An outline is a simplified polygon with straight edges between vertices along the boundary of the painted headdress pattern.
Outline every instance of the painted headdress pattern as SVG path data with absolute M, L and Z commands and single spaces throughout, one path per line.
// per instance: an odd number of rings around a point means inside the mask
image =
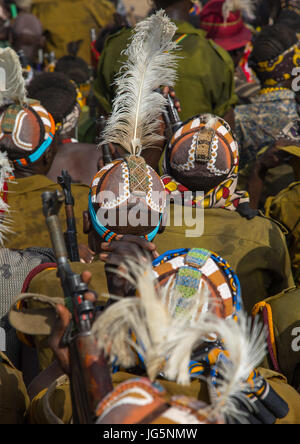
M 163 139 L 160 135 L 161 117 L 165 108 L 167 101 L 157 89 L 161 86 L 173 86 L 176 78 L 176 58 L 173 53 L 177 43 L 172 41 L 176 31 L 176 27 L 165 14 L 164 11 L 160 11 L 136 25 L 130 44 L 126 51 L 127 61 L 121 69 L 120 74 L 116 81 L 116 97 L 113 104 L 112 113 L 108 120 L 100 145 L 112 143 L 120 145 L 130 154 L 123 160 L 119 160 L 107 166 L 98 173 L 92 183 L 89 208 L 94 228 L 105 240 L 110 240 L 116 235 L 99 223 L 96 212 L 99 208 L 113 209 L 128 201 L 133 195 L 139 196 L 145 207 L 160 214 L 164 212 L 166 204 L 166 198 L 162 181 L 155 171 L 147 165 L 145 161 L 140 155 L 145 148 L 154 148 Z M 107 190 L 114 191 L 115 198 L 105 201 L 101 200 L 100 193 Z M 113 183 L 113 176 L 120 190 L 108 189 L 108 182 Z M 153 241 L 161 222 L 161 218 L 157 227 L 147 238 Z M 153 197 L 156 192 L 164 194 L 159 197 Z
M 112 362 L 128 367 L 136 365 L 136 352 L 143 361 L 149 378 L 153 382 L 157 376 L 185 385 L 189 384 L 191 378 L 189 371 L 193 351 L 198 350 L 201 344 L 205 344 L 208 337 L 215 336 L 215 345 L 209 347 L 205 346 L 198 367 L 202 366 L 202 376 L 207 378 L 210 394 L 211 404 L 198 411 L 204 417 L 211 418 L 219 414 L 235 418 L 242 416 L 236 401 L 240 400 L 251 411 L 249 394 L 260 392 L 265 395 L 269 389 L 265 382 L 254 370 L 264 357 L 265 351 L 265 337 L 261 327 L 256 324 L 251 332 L 246 316 L 241 311 L 238 323 L 232 319 L 217 318 L 209 309 L 195 317 L 194 313 L 198 306 L 197 301 L 204 302 L 208 299 L 204 287 L 200 290 L 198 296 L 186 306 L 186 310 L 179 315 L 171 308 L 165 304 L 164 292 L 175 291 L 167 285 L 160 289 L 156 285 L 151 266 L 141 266 L 128 261 L 127 267 L 136 284 L 139 297 L 122 299 L 111 306 L 101 315 L 94 325 L 93 332 L 100 347 L 106 351 Z M 177 302 L 182 296 L 177 292 Z
M 199 197 L 190 202 L 184 202 L 188 205 L 199 206 L 205 208 L 223 208 L 234 211 L 242 204 L 249 203 L 249 193 L 242 191 L 237 191 L 239 164 L 239 157 L 238 146 L 230 127 L 222 118 L 209 114 L 199 115 L 194 117 L 182 125 L 173 136 L 165 153 L 164 168 L 165 175 L 162 177 L 166 190 L 171 196 L 184 195 L 189 189 L 173 177 L 172 173 L 172 169 L 179 172 L 192 172 L 195 167 L 202 164 L 209 175 L 217 179 L 218 184 L 206 193 L 204 197 Z M 196 191 L 202 191 L 201 186 L 201 177 L 199 177 L 199 189 Z M 175 164 L 174 158 L 175 153 L 177 159 Z
M 22 68 L 17 54 L 10 47 L 0 51 L 0 69 L 5 81 L 0 89 L 0 105 L 3 109 L 0 118 L 0 141 L 5 147 L 5 139 L 9 139 L 9 145 L 14 147 L 19 153 L 18 159 L 14 161 L 17 164 L 25 166 L 38 160 L 52 143 L 55 133 L 55 124 L 53 118 L 39 102 L 27 99 L 26 94 L 25 82 L 22 73 Z M 22 158 L 22 151 L 24 156 Z

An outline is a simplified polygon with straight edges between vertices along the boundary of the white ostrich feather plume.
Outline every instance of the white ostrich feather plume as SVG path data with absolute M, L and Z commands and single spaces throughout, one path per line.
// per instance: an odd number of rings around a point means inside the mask
M 100 145 L 110 143 L 119 144 L 131 154 L 139 155 L 142 150 L 149 147 L 154 147 L 162 138 L 159 133 L 161 123 L 160 118 L 166 106 L 166 99 L 156 90 L 161 86 L 174 86 L 176 78 L 176 62 L 177 58 L 173 53 L 177 45 L 172 41 L 177 28 L 166 15 L 162 9 L 160 11 L 136 25 L 130 44 L 125 52 L 128 58 L 126 63 L 122 66 L 119 76 L 116 81 L 116 97 L 113 103 L 112 113 L 103 132 Z
M 2 81 L 0 87 L 0 107 L 8 103 L 16 103 L 22 105 L 26 102 L 26 92 L 25 81 L 22 74 L 22 68 L 18 56 L 14 50 L 10 48 L 6 48 L 4 49 L 0 49 L 0 75 Z
M 185 306 L 184 314 L 175 316 L 176 301 L 182 296 L 171 296 L 175 302 L 170 308 L 164 302 L 167 292 L 171 291 L 168 286 L 161 289 L 156 289 L 151 264 L 143 265 L 127 260 L 127 266 L 132 276 L 121 272 L 117 274 L 135 282 L 140 297 L 128 298 L 121 299 L 106 310 L 93 325 L 93 332 L 98 342 L 100 348 L 104 348 L 113 363 L 117 355 L 119 365 L 130 367 L 137 363 L 133 349 L 142 356 L 150 379 L 153 381 L 162 368 L 169 351 L 182 337 L 182 332 L 194 322 L 194 312 L 207 302 L 207 292 L 202 290 L 196 298 L 189 304 Z M 138 340 L 134 342 L 129 331 L 133 333 Z
M 229 319 L 220 319 L 209 310 L 209 293 L 206 286 L 202 286 L 197 294 L 184 308 L 180 315 L 176 311 L 177 304 L 182 296 L 174 290 L 170 280 L 168 285 L 161 289 L 156 288 L 151 263 L 145 264 L 127 260 L 124 269 L 129 271 L 118 272 L 119 275 L 135 283 L 139 297 L 124 298 L 112 305 L 98 318 L 93 327 L 93 333 L 101 350 L 103 347 L 111 362 L 128 368 L 136 365 L 136 352 L 142 356 L 149 378 L 153 381 L 160 373 L 167 379 L 187 386 L 191 380 L 188 368 L 193 352 L 210 336 L 222 341 L 229 356 L 228 361 L 220 361 L 216 368 L 220 376 L 216 393 L 212 380 L 207 379 L 212 404 L 203 412 L 207 415 L 218 414 L 240 419 L 242 415 L 236 403 L 237 398 L 251 409 L 245 393 L 250 387 L 247 381 L 251 373 L 262 361 L 266 351 L 265 330 L 255 321 L 251 330 L 249 320 L 245 314 L 239 313 L 239 322 Z M 172 305 L 167 305 L 166 300 L 172 300 Z M 137 340 L 132 340 L 132 332 Z M 205 306 L 206 310 L 200 310 Z
M 241 13 L 246 13 L 249 18 L 254 18 L 254 12 L 256 5 L 257 1 L 255 0 L 225 0 L 222 10 L 224 20 L 227 22 L 230 12 L 239 11 L 241 11 Z
M 212 381 L 208 380 L 208 386 L 210 391 L 211 405 L 207 410 L 217 414 L 222 414 L 230 418 L 238 419 L 242 422 L 247 422 L 245 413 L 241 412 L 240 408 L 236 401 L 239 400 L 251 411 L 252 407 L 246 395 L 247 390 L 252 393 L 253 389 L 247 381 L 253 370 L 260 365 L 266 353 L 266 339 L 265 328 L 255 319 L 251 328 L 252 320 L 244 313 L 239 313 L 239 323 L 232 319 L 224 321 L 220 319 L 215 319 L 211 318 L 212 330 L 223 341 L 225 349 L 228 353 L 230 359 L 218 362 L 217 369 L 219 375 L 218 380 L 217 394 L 213 386 Z

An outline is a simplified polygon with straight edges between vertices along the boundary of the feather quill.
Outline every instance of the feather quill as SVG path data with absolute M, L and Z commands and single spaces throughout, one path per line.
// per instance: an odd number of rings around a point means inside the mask
M 241 11 L 241 13 L 245 13 L 250 18 L 254 18 L 254 12 L 256 5 L 256 0 L 225 0 L 224 5 L 223 3 L 222 12 L 225 23 L 228 19 L 229 18 L 230 12 L 239 11 Z
M 21 64 L 20 63 L 19 58 L 15 51 L 10 48 L 6 48 L 4 49 L 0 49 L 0 76 L 4 81 L 0 89 L 0 107 L 6 104 L 11 103 L 16 103 L 22 105 L 26 103 L 26 92 L 25 81 L 23 77 Z
M 142 150 L 149 147 L 154 147 L 162 138 L 159 133 L 161 123 L 160 118 L 168 101 L 160 93 L 155 90 L 161 86 L 174 86 L 176 78 L 176 64 L 177 58 L 173 53 L 177 45 L 173 40 L 177 27 L 166 15 L 162 10 L 137 24 L 130 44 L 125 52 L 128 61 L 122 66 L 119 76 L 116 81 L 116 97 L 113 103 L 112 113 L 107 122 L 100 145 L 111 143 L 119 144 L 132 155 L 139 155 Z

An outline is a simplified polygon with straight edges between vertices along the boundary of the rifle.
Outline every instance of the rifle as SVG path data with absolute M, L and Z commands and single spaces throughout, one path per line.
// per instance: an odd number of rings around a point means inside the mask
M 179 114 L 174 104 L 175 103 L 169 93 L 166 98 L 167 100 L 167 105 L 165 110 L 163 114 L 163 116 L 166 126 L 166 137 L 169 141 L 173 135 L 182 124 Z M 161 93 L 161 89 L 158 89 L 157 92 Z
M 76 223 L 74 212 L 74 199 L 72 194 L 71 185 L 72 179 L 67 170 L 63 170 L 62 175 L 57 178 L 58 183 L 62 188 L 65 198 L 65 207 L 67 226 L 67 230 L 64 234 L 66 244 L 68 252 L 68 256 L 71 262 L 80 262 L 80 257 L 79 255 L 77 238 Z
M 93 424 L 95 420 L 95 414 L 97 407 L 102 400 L 113 388 L 109 369 L 103 351 L 99 351 L 95 340 L 91 333 L 91 328 L 95 315 L 95 309 L 93 303 L 84 299 L 84 294 L 89 290 L 79 275 L 73 272 L 68 261 L 65 243 L 58 215 L 64 199 L 62 193 L 57 192 L 46 192 L 42 194 L 43 209 L 57 261 L 58 273 L 64 293 L 66 305 L 72 313 L 72 320 L 62 342 L 62 346 L 68 346 L 70 353 L 70 381 L 73 412 L 73 419 L 75 424 Z
M 108 144 L 104 144 L 103 146 L 102 144 L 103 160 L 105 165 L 106 165 L 110 164 L 113 160 L 111 154 Z M 106 120 L 104 116 L 102 114 L 99 119 L 99 129 L 101 132 L 101 134 L 104 130 L 106 125 Z

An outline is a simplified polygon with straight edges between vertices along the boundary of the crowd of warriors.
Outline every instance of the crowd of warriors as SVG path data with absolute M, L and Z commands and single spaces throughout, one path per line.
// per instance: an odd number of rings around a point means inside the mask
M 300 2 L 296 0 L 271 1 L 195 0 L 154 0 L 146 18 L 136 17 L 133 10 L 127 11 L 122 1 L 104 0 L 0 1 L 0 76 L 0 145 L 0 241 L 0 423 L 45 424 L 87 422 L 106 424 L 300 423 L 300 289 L 300 122 L 299 115 L 300 29 Z M 65 194 L 66 214 L 62 211 L 57 215 L 63 228 L 71 267 L 85 289 L 80 295 L 95 317 L 89 331 L 89 355 L 81 369 L 89 397 L 87 417 L 74 388 L 74 363 L 65 338 L 72 322 L 76 324 L 76 310 L 68 305 L 55 240 L 45 222 L 47 196 L 59 202 L 62 178 L 70 177 L 70 194 Z M 193 234 L 186 213 L 201 227 L 201 233 Z

